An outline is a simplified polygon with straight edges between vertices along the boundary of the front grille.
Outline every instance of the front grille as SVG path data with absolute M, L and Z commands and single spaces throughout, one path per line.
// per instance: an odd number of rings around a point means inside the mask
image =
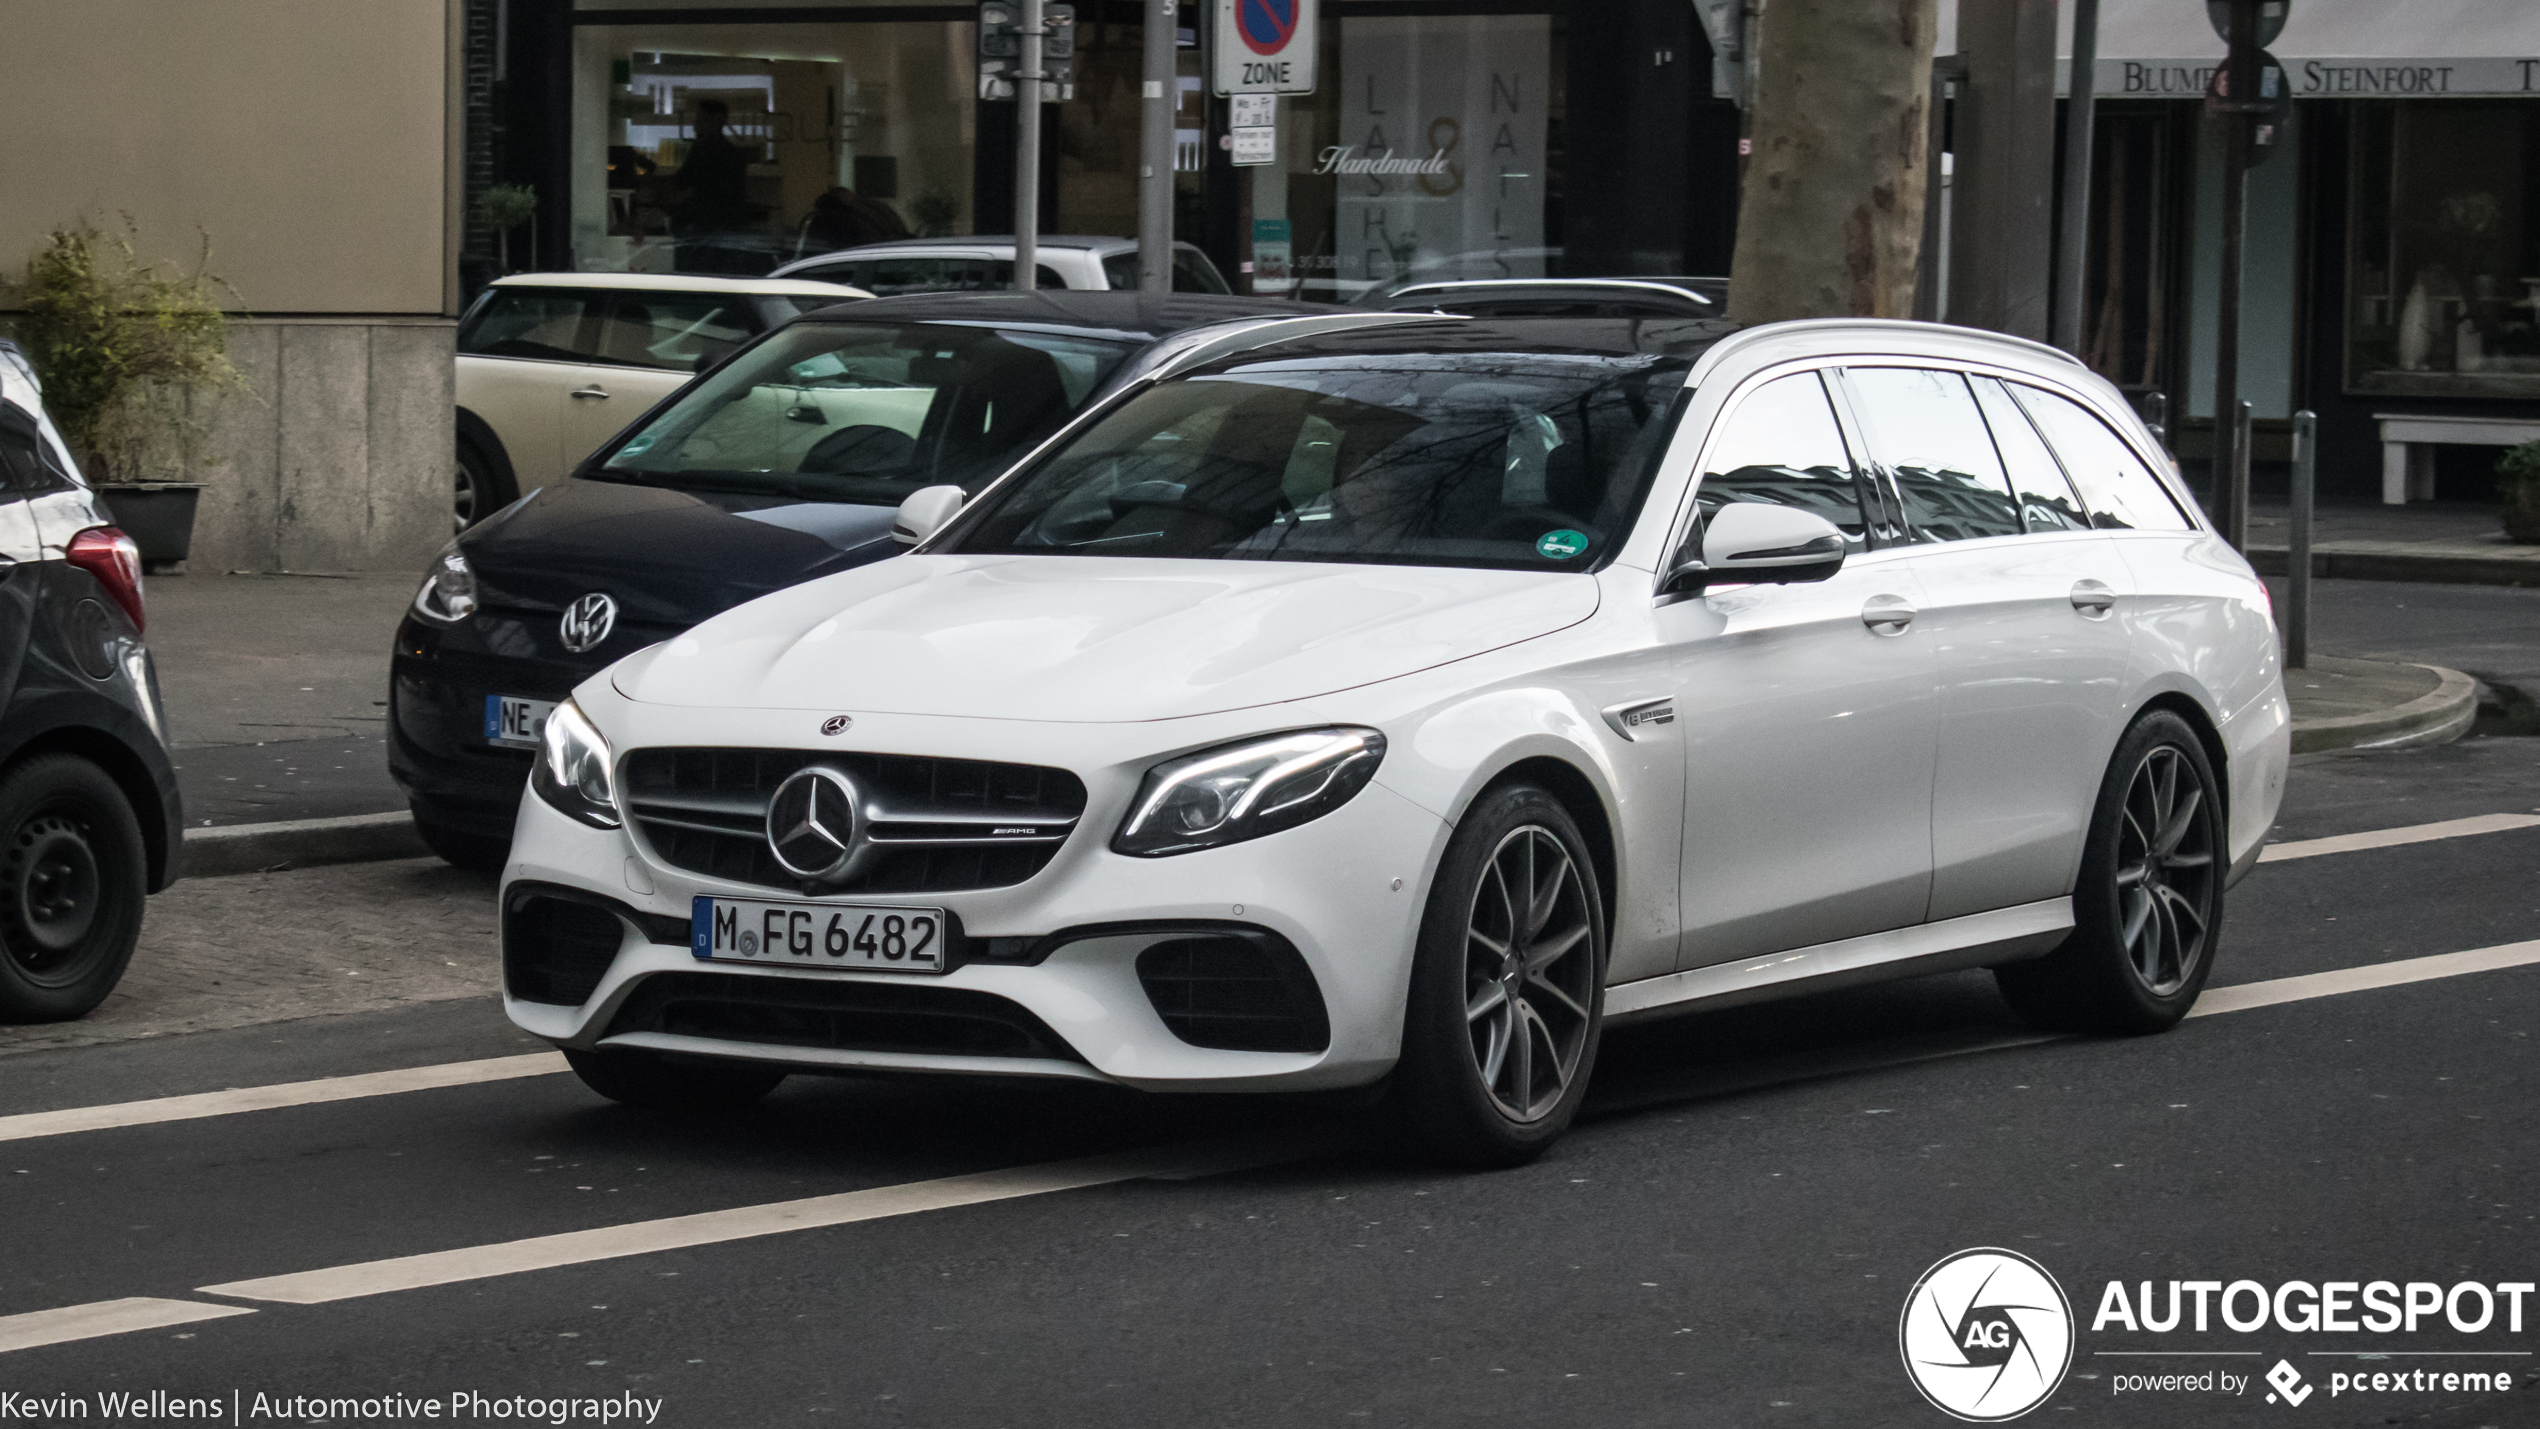
M 513 895 L 503 913 L 502 946 L 505 983 L 513 996 L 526 1001 L 572 1007 L 585 1003 L 604 978 L 621 945 L 624 930 L 618 918 L 605 909 L 585 902 L 538 895 Z
M 657 748 L 632 751 L 625 759 L 623 796 L 633 824 L 659 859 L 678 868 L 736 882 L 793 890 L 803 885 L 775 861 L 764 834 L 767 803 L 782 780 L 815 761 L 845 769 L 867 799 L 873 850 L 843 882 L 820 885 L 824 893 L 937 893 L 1008 886 L 1028 879 L 1048 864 L 1085 808 L 1083 783 L 1066 770 L 985 761 L 778 749 Z
M 1231 930 L 1171 938 L 1142 950 L 1135 965 L 1139 980 L 1156 1012 L 1177 1038 L 1191 1045 L 1215 1049 L 1278 1052 L 1319 1052 L 1329 1045 L 1328 1014 L 1312 975 L 1298 952 L 1282 938 L 1265 930 Z
M 758 1044 L 856 1051 L 1082 1061 L 1080 1055 L 1024 1007 L 990 993 L 928 985 L 702 973 L 664 973 L 640 981 L 609 1026 L 607 1036 L 652 1032 Z

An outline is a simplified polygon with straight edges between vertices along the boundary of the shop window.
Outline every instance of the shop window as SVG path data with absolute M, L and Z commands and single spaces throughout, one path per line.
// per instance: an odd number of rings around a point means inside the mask
M 2111 105 L 2103 107 L 2095 126 L 2091 231 L 2082 356 L 2092 369 L 2125 389 L 2138 391 L 2164 387 L 2175 221 L 2171 192 L 2175 136 L 2171 115 L 2163 110 Z
M 2540 397 L 2540 113 L 2526 102 L 2407 101 L 2357 105 L 2353 156 L 2347 383 L 2356 392 L 2452 396 Z
M 671 271 L 757 275 L 800 257 L 901 237 L 953 235 L 970 232 L 976 116 L 973 25 L 965 21 L 828 22 L 577 26 L 572 211 L 574 263 L 581 270 Z

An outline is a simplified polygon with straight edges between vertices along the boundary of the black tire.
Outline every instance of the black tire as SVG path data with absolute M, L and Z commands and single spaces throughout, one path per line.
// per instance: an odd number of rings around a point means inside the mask
M 499 465 L 480 450 L 476 443 L 462 435 L 456 442 L 453 509 L 454 531 L 462 532 L 517 499 L 517 493 Z
M 567 1050 L 564 1055 L 573 1071 L 591 1090 L 610 1100 L 648 1110 L 682 1113 L 740 1109 L 760 1101 L 787 1077 L 783 1069 L 699 1059 L 676 1059 L 636 1048 L 585 1051 Z
M 467 832 L 431 822 L 419 813 L 413 818 L 418 835 L 433 853 L 452 865 L 474 872 L 500 874 L 508 860 L 510 839 Z
M 2004 998 L 2027 1022 L 2053 1030 L 2135 1035 L 2167 1030 L 2188 1014 L 2210 974 L 2221 928 L 2228 855 L 2220 786 L 2201 740 L 2181 717 L 2164 709 L 2143 715 L 2121 739 L 2106 774 L 2090 824 L 2073 899 L 2076 929 L 2060 948 L 2043 958 L 1999 967 L 1994 972 Z
M 110 993 L 123 975 L 142 927 L 147 881 L 146 854 L 138 822 L 124 791 L 103 770 L 83 758 L 56 754 L 32 758 L 0 779 L 0 1023 L 62 1021 L 86 1015 Z
M 1511 1167 L 1534 1159 L 1566 1130 L 1583 1098 L 1601 1039 L 1607 932 L 1595 869 L 1585 841 L 1565 808 L 1543 789 L 1519 784 L 1489 792 L 1465 815 L 1445 853 L 1422 921 L 1409 994 L 1402 1054 L 1391 1087 L 1390 1110 L 1399 1133 L 1446 1163 L 1478 1167 Z M 1529 885 L 1530 916 L 1520 925 L 1514 899 L 1501 895 L 1513 880 Z M 1540 944 L 1547 959 L 1528 970 L 1530 944 Z

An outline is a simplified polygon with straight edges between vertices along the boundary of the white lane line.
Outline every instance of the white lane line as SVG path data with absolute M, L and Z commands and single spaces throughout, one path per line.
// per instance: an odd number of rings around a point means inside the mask
M 2189 1017 L 2200 1017 L 2480 972 L 2540 963 L 2540 940 L 2536 940 L 2205 990 Z
M 294 1304 L 314 1304 L 477 1279 L 1163 1176 L 1185 1179 L 1298 1159 L 1322 1147 L 1320 1141 L 1291 1137 L 1140 1150 L 572 1232 L 202 1287 L 201 1293 Z
M 252 1308 L 157 1298 L 135 1297 L 38 1311 L 0 1317 L 0 1353 L 122 1333 L 255 1313 Z
M 123 1103 L 65 1109 L 0 1117 L 0 1141 L 5 1141 L 191 1119 L 545 1075 L 567 1070 L 562 1055 L 553 1051 Z
M 2371 849 L 2540 826 L 2540 814 L 2519 814 L 2503 813 L 2270 845 L 2260 853 L 2259 863 L 2265 863 Z

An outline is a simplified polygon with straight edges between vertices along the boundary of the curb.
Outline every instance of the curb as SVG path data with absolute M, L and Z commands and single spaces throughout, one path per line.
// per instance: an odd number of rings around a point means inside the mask
M 2429 694 L 2394 708 L 2357 715 L 2293 721 L 2292 753 L 2299 754 L 2348 749 L 2389 749 L 2441 744 L 2458 739 L 2475 723 L 2477 712 L 2477 682 L 2469 676 L 2443 667 L 2417 665 L 2439 676 L 2439 686 Z
M 2312 560 L 2314 578 L 2540 587 L 2540 559 L 2472 554 L 2423 554 L 2314 548 Z M 2262 576 L 2284 576 L 2289 572 L 2290 554 L 2286 547 L 2252 547 L 2245 554 L 2255 571 Z
M 253 872 L 285 864 L 300 866 L 419 857 L 429 854 L 406 811 L 185 829 L 180 877 L 207 877 Z

